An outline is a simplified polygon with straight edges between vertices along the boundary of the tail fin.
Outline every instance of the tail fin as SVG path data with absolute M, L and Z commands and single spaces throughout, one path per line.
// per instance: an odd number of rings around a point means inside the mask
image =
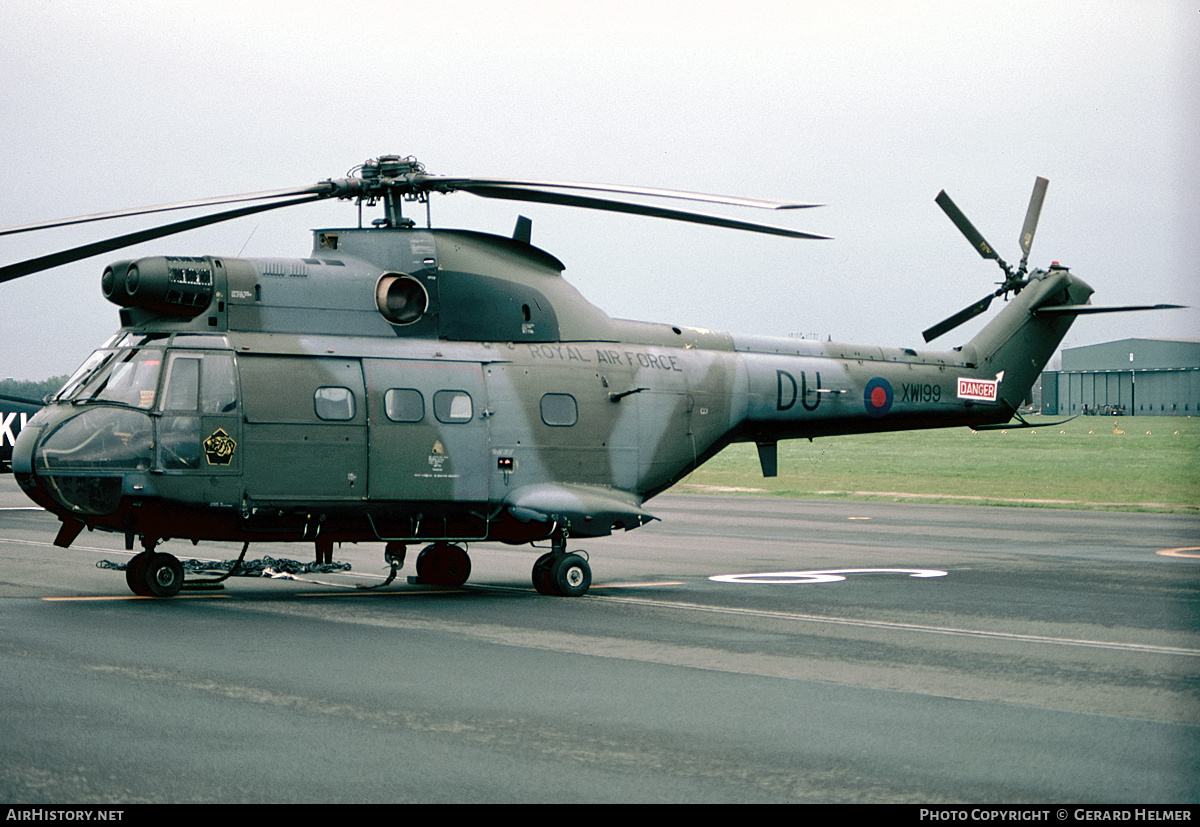
M 1004 374 L 999 389 L 999 398 L 1015 411 L 1028 397 L 1032 386 L 1065 336 L 1077 313 L 1037 313 L 1041 307 L 1083 306 L 1094 291 L 1091 287 L 1065 269 L 1053 268 L 1048 272 L 1036 272 L 1031 275 L 1028 284 L 1009 302 L 1008 306 L 967 344 L 962 349 L 963 357 L 985 374 Z

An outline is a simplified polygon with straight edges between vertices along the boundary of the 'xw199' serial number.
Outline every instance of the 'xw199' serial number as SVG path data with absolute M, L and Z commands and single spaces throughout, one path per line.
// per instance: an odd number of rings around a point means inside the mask
M 939 384 L 925 383 L 904 383 L 900 385 L 902 396 L 900 402 L 939 402 L 942 395 L 942 389 Z

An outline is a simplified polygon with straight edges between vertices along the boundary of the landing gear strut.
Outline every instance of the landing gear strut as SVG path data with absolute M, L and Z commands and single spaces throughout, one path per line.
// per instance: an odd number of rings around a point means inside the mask
M 318 536 L 315 541 L 315 563 L 319 565 L 332 563 L 333 549 L 334 544 L 332 539 L 324 536 Z
M 535 590 L 542 595 L 575 597 L 584 595 L 589 589 L 591 582 L 591 572 L 586 557 L 578 553 L 566 553 L 566 534 L 560 531 L 555 534 L 552 540 L 552 551 L 538 558 L 533 567 L 532 580 Z

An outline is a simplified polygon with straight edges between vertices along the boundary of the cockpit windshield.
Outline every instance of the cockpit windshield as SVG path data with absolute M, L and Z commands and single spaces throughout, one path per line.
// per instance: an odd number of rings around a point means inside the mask
M 154 407 L 163 354 L 161 350 L 152 348 L 114 350 L 97 350 L 82 366 L 55 397 L 55 401 L 86 402 L 109 402 L 145 410 Z

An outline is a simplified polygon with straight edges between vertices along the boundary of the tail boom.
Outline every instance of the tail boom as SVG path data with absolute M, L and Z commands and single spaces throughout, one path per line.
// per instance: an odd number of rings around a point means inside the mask
M 1040 306 L 1084 305 L 1093 289 L 1063 268 L 1044 273 L 1037 272 L 1001 313 L 963 347 L 950 351 L 920 352 L 906 348 L 885 348 L 813 342 L 793 344 L 788 353 L 779 343 L 774 347 L 764 340 L 735 342 L 747 380 L 745 412 L 733 440 L 754 441 L 764 446 L 782 439 L 961 426 L 973 427 L 1007 422 L 1030 394 L 1030 390 L 1074 320 L 1074 314 L 1038 313 Z

